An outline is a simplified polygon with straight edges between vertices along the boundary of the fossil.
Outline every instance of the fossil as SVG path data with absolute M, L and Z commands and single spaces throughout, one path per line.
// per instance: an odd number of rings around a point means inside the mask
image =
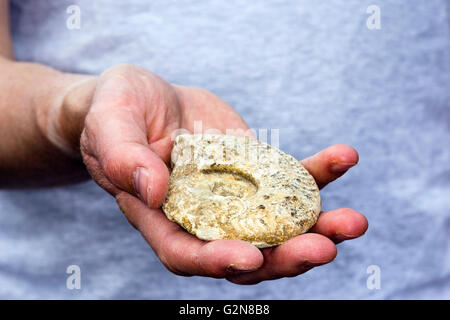
M 304 167 L 293 157 L 267 144 L 251 138 L 222 135 L 197 134 L 191 135 L 177 135 L 171 155 L 172 172 L 170 177 L 169 190 L 162 208 L 168 218 L 176 222 L 189 232 L 203 240 L 238 239 L 250 242 L 260 248 L 270 247 L 280 244 L 293 237 L 309 230 L 316 223 L 321 207 L 320 193 L 314 179 Z

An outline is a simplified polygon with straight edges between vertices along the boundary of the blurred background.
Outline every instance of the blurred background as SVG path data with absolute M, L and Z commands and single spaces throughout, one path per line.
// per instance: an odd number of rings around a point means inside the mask
M 253 129 L 280 129 L 280 149 L 301 160 L 334 143 L 347 143 L 358 150 L 361 162 L 342 178 L 321 190 L 324 210 L 349 206 L 365 214 L 369 221 L 369 230 L 362 238 L 339 244 L 336 261 L 297 277 L 262 283 L 254 286 L 237 286 L 226 281 L 199 277 L 185 278 L 173 275 L 165 269 L 140 235 L 129 225 L 112 198 L 92 182 L 61 188 L 20 191 L 0 191 L 0 298 L 22 298 L 101 299 L 105 298 L 178 299 L 450 299 L 450 127 L 450 3 L 445 0 L 384 1 L 380 0 L 313 1 L 303 0 L 250 1 L 238 0 L 117 1 L 96 0 L 11 0 L 11 22 L 15 53 L 18 60 L 36 61 L 64 71 L 97 74 L 117 63 L 134 63 L 153 71 L 172 83 L 202 87 L 215 93 L 235 108 Z M 67 290 L 66 267 L 77 264 L 81 269 L 81 290 Z M 81 14 L 80 29 L 67 28 L 67 7 L 77 5 Z M 367 287 L 370 265 L 380 269 L 380 289 Z M 375 11 L 367 11 L 370 5 L 378 6 L 379 25 Z

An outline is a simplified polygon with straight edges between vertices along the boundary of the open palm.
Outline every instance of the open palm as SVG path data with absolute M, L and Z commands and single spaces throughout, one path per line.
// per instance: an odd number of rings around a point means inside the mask
M 202 89 L 171 85 L 154 74 L 136 66 L 120 65 L 103 72 L 99 79 L 81 138 L 81 149 L 84 161 L 90 173 L 96 182 L 115 197 L 122 211 L 133 226 L 138 229 L 166 267 L 174 273 L 187 276 L 196 275 L 225 278 L 235 283 L 252 284 L 265 280 L 298 275 L 316 266 L 332 261 L 337 253 L 335 243 L 362 235 L 367 230 L 367 221 L 363 215 L 351 209 L 343 208 L 321 213 L 317 223 L 309 232 L 291 239 L 278 247 L 260 250 L 246 241 L 234 240 L 221 240 L 205 242 L 186 232 L 175 223 L 168 220 L 160 209 L 168 188 L 169 173 L 168 164 L 173 143 L 173 134 L 177 129 L 193 132 L 195 123 L 201 123 L 201 130 L 215 129 L 225 133 L 228 129 L 240 134 L 251 134 L 248 127 L 242 119 L 230 106 L 213 94 Z M 303 161 L 303 165 L 314 177 L 320 188 L 339 177 L 358 161 L 358 155 L 353 148 L 343 145 L 334 145 Z

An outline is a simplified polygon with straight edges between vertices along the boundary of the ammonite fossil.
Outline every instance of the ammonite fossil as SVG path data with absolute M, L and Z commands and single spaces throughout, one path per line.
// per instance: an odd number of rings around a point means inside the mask
M 177 136 L 171 156 L 173 170 L 170 177 L 169 191 L 162 209 L 169 219 L 176 222 L 189 232 L 203 240 L 238 239 L 250 242 L 260 248 L 275 246 L 293 237 L 309 230 L 315 223 L 321 209 L 320 193 L 314 179 L 309 173 L 296 159 L 269 145 L 250 138 L 222 135 L 195 134 Z

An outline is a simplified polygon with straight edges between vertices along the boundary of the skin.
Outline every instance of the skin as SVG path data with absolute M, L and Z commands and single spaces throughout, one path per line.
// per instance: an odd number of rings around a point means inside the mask
M 132 65 L 113 66 L 97 77 L 63 73 L 46 66 L 15 61 L 9 36 L 7 1 L 0 0 L 0 119 L 0 187 L 7 188 L 37 187 L 73 183 L 91 178 L 114 197 L 128 220 L 142 235 L 168 269 L 176 274 L 186 276 L 198 275 L 226 279 L 237 284 L 254 284 L 262 281 L 296 276 L 314 267 L 331 262 L 337 255 L 336 243 L 362 236 L 367 229 L 368 223 L 365 217 L 353 209 L 343 208 L 321 213 L 317 224 L 307 233 L 296 237 L 277 247 L 260 250 L 249 243 L 238 240 L 201 241 L 167 219 L 160 208 L 167 191 L 169 174 L 168 163 L 173 144 L 171 135 L 174 130 L 183 129 L 193 132 L 194 121 L 202 121 L 203 129 L 214 128 L 224 132 L 228 129 L 242 129 L 241 134 L 251 135 L 245 122 L 227 103 L 206 90 L 170 84 L 148 70 Z M 345 145 L 333 145 L 300 162 L 314 177 L 320 188 L 337 179 L 358 162 L 358 154 L 352 147 Z

